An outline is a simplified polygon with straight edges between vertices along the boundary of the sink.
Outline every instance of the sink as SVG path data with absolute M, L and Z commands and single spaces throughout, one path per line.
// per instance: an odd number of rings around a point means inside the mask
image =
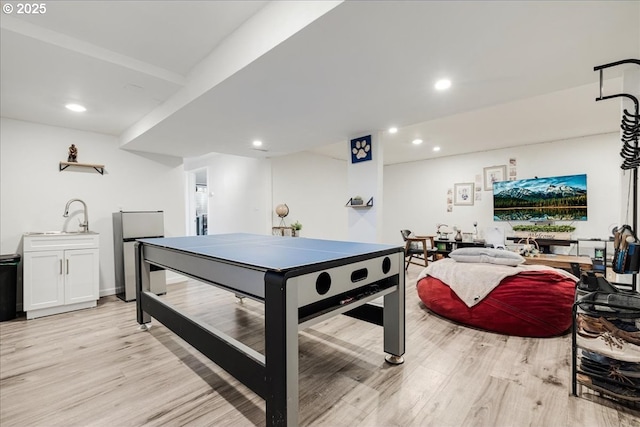
M 90 231 L 87 232 L 83 231 L 43 231 L 41 232 L 29 232 L 23 233 L 27 236 L 55 236 L 74 235 L 78 235 L 83 234 L 81 235 L 90 234 L 97 234 L 97 233 Z
M 61 231 L 43 231 L 25 232 L 23 235 L 23 248 L 24 252 L 32 252 L 50 250 L 89 249 L 99 248 L 99 234 L 95 232 L 69 231 Z

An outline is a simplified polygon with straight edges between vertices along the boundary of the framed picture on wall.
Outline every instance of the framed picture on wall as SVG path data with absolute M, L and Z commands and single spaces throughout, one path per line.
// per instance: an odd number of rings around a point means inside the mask
M 459 183 L 454 185 L 454 205 L 474 205 L 474 183 Z
M 372 160 L 372 142 L 371 135 L 367 135 L 360 138 L 350 140 L 351 148 L 351 158 L 352 164 Z
M 506 171 L 506 165 L 501 165 L 499 166 L 484 167 L 484 190 L 489 191 L 493 190 L 493 183 L 507 180 Z

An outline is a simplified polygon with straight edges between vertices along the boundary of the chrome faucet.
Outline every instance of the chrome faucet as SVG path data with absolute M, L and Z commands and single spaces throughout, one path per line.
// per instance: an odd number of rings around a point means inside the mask
M 71 204 L 72 203 L 77 201 L 78 202 L 82 203 L 82 204 L 84 208 L 84 222 L 80 224 L 80 228 L 81 226 L 83 232 L 88 232 L 89 230 L 88 215 L 88 211 L 86 203 L 83 200 L 75 198 L 77 199 L 72 199 L 67 202 L 63 216 L 64 217 L 68 217 L 69 215 L 69 208 Z

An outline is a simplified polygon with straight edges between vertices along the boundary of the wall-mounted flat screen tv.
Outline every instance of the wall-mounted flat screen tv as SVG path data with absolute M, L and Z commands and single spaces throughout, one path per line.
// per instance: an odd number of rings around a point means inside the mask
M 494 221 L 587 221 L 587 177 L 585 173 L 581 175 L 574 175 L 495 182 L 493 185 Z

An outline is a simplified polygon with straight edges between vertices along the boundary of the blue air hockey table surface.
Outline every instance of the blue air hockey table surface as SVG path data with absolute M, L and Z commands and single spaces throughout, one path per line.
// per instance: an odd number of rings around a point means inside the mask
M 388 363 L 401 364 L 405 350 L 405 299 L 404 248 L 399 246 L 352 242 L 237 233 L 218 235 L 139 239 L 136 244 L 137 321 L 143 326 L 149 323 L 152 316 L 266 400 L 266 425 L 298 425 L 298 331 L 339 314 L 344 314 L 369 321 L 383 326 L 384 350 Z M 263 303 L 265 307 L 265 354 L 254 351 L 242 343 L 178 310 L 150 291 L 150 266 L 165 268 Z M 369 303 L 383 297 L 382 307 Z

